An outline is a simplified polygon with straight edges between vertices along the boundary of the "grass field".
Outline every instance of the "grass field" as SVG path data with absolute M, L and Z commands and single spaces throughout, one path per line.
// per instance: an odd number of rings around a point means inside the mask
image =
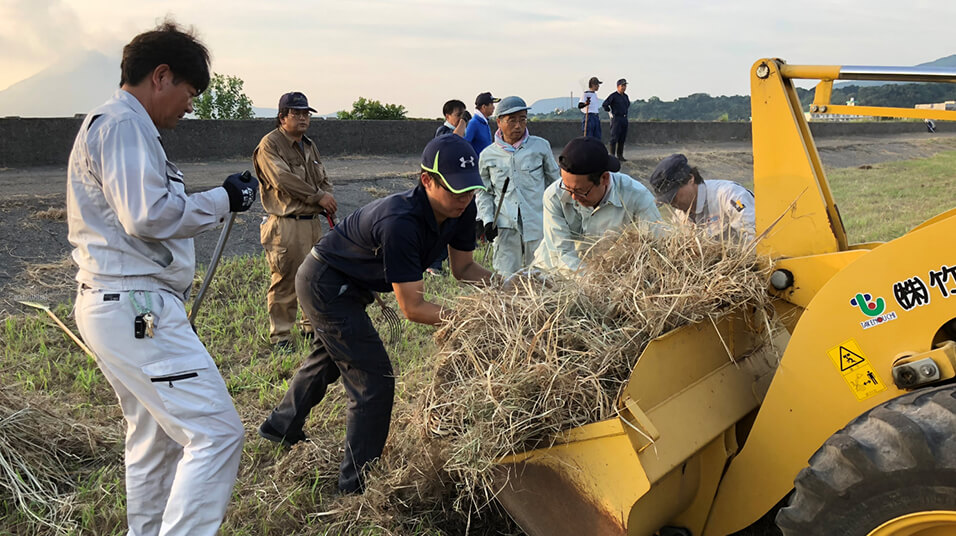
M 125 534 L 122 455 L 123 423 L 114 394 L 94 363 L 43 314 L 31 311 L 4 319 L 0 328 L 0 380 L 0 456 L 0 534 Z M 447 524 L 460 522 L 464 516 L 422 517 L 382 527 L 358 518 L 343 519 L 343 512 L 355 512 L 334 491 L 343 438 L 345 397 L 337 384 L 308 420 L 305 430 L 314 441 L 287 451 L 256 437 L 255 429 L 281 397 L 307 348 L 301 339 L 296 352 L 276 355 L 269 350 L 265 301 L 268 270 L 261 256 L 226 259 L 220 267 L 198 323 L 200 336 L 219 365 L 247 431 L 239 478 L 221 534 L 235 535 L 322 534 L 442 534 L 452 531 Z M 868 169 L 832 170 L 829 179 L 852 243 L 889 240 L 930 217 L 952 207 L 956 183 L 956 151 L 927 159 L 881 164 Z M 38 448 L 30 443 L 53 445 L 66 452 L 52 469 L 36 468 L 38 475 L 53 471 L 45 495 L 21 495 L 21 501 L 14 500 L 11 489 L 23 489 L 30 467 L 11 464 L 11 452 Z M 388 346 L 398 369 L 406 369 L 429 359 L 434 352 L 433 328 L 406 323 L 404 336 Z M 447 277 L 426 279 L 427 298 L 439 300 L 469 290 Z M 472 523 L 472 533 L 494 533 L 490 526 L 507 533 L 515 529 L 502 517 L 492 514 Z M 56 304 L 55 313 L 73 327 L 69 304 Z M 405 386 L 399 377 L 395 393 L 399 399 L 405 395 Z M 21 408 L 35 408 L 36 412 L 18 413 Z

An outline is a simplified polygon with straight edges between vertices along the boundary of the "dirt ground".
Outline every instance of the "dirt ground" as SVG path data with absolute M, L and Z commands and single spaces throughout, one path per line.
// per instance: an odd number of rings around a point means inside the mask
M 65 193 L 66 167 L 62 166 L 20 169 L 0 169 L 0 319 L 22 309 L 17 300 L 37 301 L 49 305 L 68 301 L 73 291 L 72 275 L 75 271 L 69 260 L 70 249 L 65 220 Z M 419 155 L 344 156 L 324 158 L 324 163 L 332 180 L 341 218 L 376 198 L 412 187 L 417 179 Z M 751 185 L 753 160 L 750 143 L 685 144 L 684 145 L 628 146 L 624 154 L 629 160 L 621 170 L 638 179 L 646 178 L 660 159 L 675 152 L 683 152 L 705 177 L 728 179 Z M 919 135 L 823 139 L 816 143 L 826 168 L 855 167 L 889 161 L 927 157 L 942 151 L 956 150 L 956 134 Z M 180 163 L 189 191 L 199 191 L 220 185 L 228 174 L 252 168 L 250 160 Z M 258 254 L 261 250 L 258 229 L 264 212 L 258 203 L 253 209 L 238 218 L 225 250 L 226 255 Z M 209 231 L 196 238 L 197 262 L 208 263 L 219 235 L 219 231 Z

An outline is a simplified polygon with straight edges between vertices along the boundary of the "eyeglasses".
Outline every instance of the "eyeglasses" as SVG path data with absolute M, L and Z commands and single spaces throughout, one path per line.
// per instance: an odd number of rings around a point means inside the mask
M 313 115 L 307 110 L 302 110 L 292 109 L 288 111 L 288 115 L 295 117 L 305 118 L 309 118 Z
M 587 197 L 594 188 L 594 187 L 598 185 L 593 184 L 586 191 L 582 191 L 577 189 L 573 189 L 566 186 L 563 181 L 559 183 L 559 188 L 573 196 L 581 198 Z
M 523 125 L 527 123 L 527 117 L 508 117 L 503 120 L 508 126 Z
M 433 177 L 434 182 L 435 182 L 452 197 L 457 200 L 462 200 L 474 196 L 477 192 L 474 190 L 470 190 L 460 193 L 455 193 L 446 185 L 442 179 L 437 177 Z

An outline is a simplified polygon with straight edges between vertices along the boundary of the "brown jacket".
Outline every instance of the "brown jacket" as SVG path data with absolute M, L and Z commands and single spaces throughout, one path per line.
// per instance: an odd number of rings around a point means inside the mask
M 302 140 L 304 152 L 300 150 L 294 139 L 279 127 L 262 138 L 253 155 L 253 163 L 260 182 L 260 195 L 265 212 L 280 216 L 316 214 L 321 210 L 317 202 L 328 192 L 332 192 L 332 185 L 326 173 L 314 143 L 304 135 Z

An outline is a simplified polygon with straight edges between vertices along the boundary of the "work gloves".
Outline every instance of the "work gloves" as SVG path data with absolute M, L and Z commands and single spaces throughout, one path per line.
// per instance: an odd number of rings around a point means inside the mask
M 493 223 L 484 223 L 480 220 L 476 220 L 476 240 L 480 241 L 483 239 L 489 243 L 493 242 L 498 233 L 498 227 Z
M 259 185 L 257 179 L 251 175 L 249 171 L 243 171 L 245 172 L 233 174 L 227 177 L 223 184 L 229 198 L 230 212 L 242 212 L 248 210 L 252 205 L 256 198 Z
M 488 243 L 492 243 L 498 234 L 498 229 L 494 222 L 491 222 L 484 224 L 484 237 Z

